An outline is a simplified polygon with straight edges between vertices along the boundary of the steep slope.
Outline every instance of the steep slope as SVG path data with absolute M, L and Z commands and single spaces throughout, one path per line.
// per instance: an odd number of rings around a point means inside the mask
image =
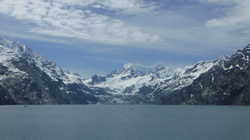
M 165 78 L 170 76 L 173 70 L 160 66 L 154 67 L 156 68 L 151 68 L 133 64 L 125 64 L 121 69 L 113 71 L 113 72 L 107 75 L 101 76 L 95 75 L 90 79 L 84 81 L 87 85 L 95 91 L 99 91 L 96 96 L 99 100 L 99 102 L 103 103 L 107 103 L 136 104 L 150 103 L 153 102 L 149 99 L 152 97 L 147 97 L 147 94 L 152 92 L 154 88 L 153 87 L 155 86 L 162 81 L 164 81 Z M 152 87 L 152 89 L 151 89 L 147 91 L 145 87 Z
M 181 69 L 172 69 L 162 66 L 157 66 L 152 68 L 139 65 L 129 64 L 124 65 L 121 69 L 115 71 L 107 75 L 100 76 L 94 75 L 91 79 L 83 80 L 81 76 L 64 71 L 54 63 L 45 59 L 34 53 L 27 47 L 18 43 L 4 39 L 0 39 L 0 104 L 88 104 L 93 103 L 116 104 L 189 104 L 235 105 L 250 105 L 250 45 L 241 50 L 239 50 L 231 56 L 213 61 L 201 62 L 191 66 L 187 66 Z
M 222 59 L 218 61 L 217 65 L 214 66 L 207 72 L 198 77 L 190 86 L 183 88 L 177 91 L 170 94 L 166 94 L 163 90 L 161 93 L 160 99 L 162 104 L 203 104 L 226 105 L 250 105 L 250 59 L 249 61 L 250 54 L 250 45 L 241 50 L 238 50 L 236 53 L 229 57 Z
M 105 76 L 99 76 L 95 75 L 90 79 L 84 82 L 92 88 L 98 89 L 102 89 L 101 91 L 107 94 L 101 94 L 99 100 L 103 100 L 103 97 L 105 97 L 104 103 L 131 103 L 136 104 L 141 103 L 139 104 L 148 103 L 159 103 L 158 98 L 159 94 L 163 92 L 167 93 L 171 93 L 175 91 L 183 88 L 190 85 L 197 78 L 203 73 L 207 72 L 207 71 L 217 63 L 213 61 L 211 62 L 202 62 L 195 65 L 189 66 L 182 69 L 175 69 L 175 70 L 161 66 L 159 66 L 152 68 L 138 67 L 137 65 L 127 64 L 121 69 L 114 72 Z
M 97 102 L 96 98 L 92 95 L 92 91 L 88 87 L 84 85 L 82 79 L 78 76 L 64 71 L 53 63 L 33 53 L 32 50 L 23 45 L 19 44 L 19 43 L 4 39 L 0 39 L 0 104 L 80 104 L 95 103 Z
M 126 64 L 119 70 L 117 70 L 105 76 L 101 76 L 95 75 L 90 79 L 89 79 L 84 82 L 90 86 L 92 86 L 102 88 L 110 89 L 110 92 L 115 95 L 133 95 L 137 94 L 138 90 L 145 85 L 149 85 L 154 84 L 157 79 L 159 83 L 161 79 L 161 78 L 166 77 L 171 74 L 170 73 L 170 69 L 169 71 L 167 70 L 163 67 L 158 67 L 159 69 L 154 68 L 150 68 L 140 67 L 136 65 L 132 64 Z M 163 70 L 163 68 L 165 73 L 160 73 L 161 70 Z

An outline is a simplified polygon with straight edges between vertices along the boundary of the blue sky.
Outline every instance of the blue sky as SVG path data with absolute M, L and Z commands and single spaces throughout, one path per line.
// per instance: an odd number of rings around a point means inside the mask
M 109 72 L 127 63 L 133 63 L 151 66 L 160 64 L 172 67 L 178 67 L 189 64 L 192 64 L 198 61 L 214 59 L 220 56 L 227 55 L 249 43 L 250 31 L 250 0 L 35 0 L 0 0 L 0 35 L 14 39 L 26 44 L 40 54 L 54 61 L 67 70 L 80 73 L 85 76 L 88 76 L 96 73 L 100 74 Z

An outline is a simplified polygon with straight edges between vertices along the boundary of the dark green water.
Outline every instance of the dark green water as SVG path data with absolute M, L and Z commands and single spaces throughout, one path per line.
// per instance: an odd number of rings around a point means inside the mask
M 82 106 L 77 106 L 4 106 L 0 107 L 0 140 L 250 140 L 250 107 L 231 106 L 175 106 L 131 105 L 90 105 Z

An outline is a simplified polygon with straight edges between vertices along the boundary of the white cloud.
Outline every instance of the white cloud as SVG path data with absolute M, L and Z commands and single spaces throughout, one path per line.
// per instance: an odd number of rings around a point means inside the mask
M 118 10 L 124 13 L 134 13 L 136 14 L 153 11 L 151 10 L 154 9 L 154 5 L 146 3 L 142 0 L 34 0 L 0 0 L 0 13 L 15 17 L 16 19 L 24 21 L 37 25 L 31 29 L 31 32 L 48 35 L 56 36 L 69 37 L 81 39 L 105 42 L 112 43 L 132 43 L 151 42 L 155 42 L 160 40 L 159 36 L 153 33 L 148 32 L 139 27 L 129 25 L 120 19 L 116 19 L 112 17 L 103 14 L 97 13 L 93 10 L 88 10 L 87 6 L 88 7 L 97 8 L 107 8 L 113 10 Z
M 210 0 L 208 1 L 219 3 L 229 4 L 233 5 L 225 14 L 225 16 L 217 18 L 212 19 L 207 22 L 207 26 L 210 27 L 217 27 L 226 28 L 230 30 L 241 29 L 250 26 L 250 1 L 248 0 Z
M 239 1 L 240 0 L 200 0 L 201 2 L 205 2 L 212 3 L 221 4 L 226 5 L 224 4 L 229 5 L 230 5 L 235 3 Z

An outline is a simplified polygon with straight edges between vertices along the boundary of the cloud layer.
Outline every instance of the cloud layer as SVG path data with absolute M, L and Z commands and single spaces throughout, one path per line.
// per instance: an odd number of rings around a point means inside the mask
M 33 25 L 29 32 L 32 32 L 47 35 L 57 36 L 62 37 L 70 37 L 79 39 L 96 41 L 112 43 L 127 43 L 156 42 L 160 40 L 160 37 L 156 34 L 146 31 L 139 27 L 130 25 L 124 21 L 113 16 L 110 16 L 104 12 L 101 13 L 97 11 L 99 10 L 112 12 L 109 14 L 115 14 L 128 15 L 135 14 L 133 15 L 150 13 L 155 9 L 155 5 L 151 3 L 147 3 L 142 0 L 73 0 L 7 0 L 0 0 L 0 13 L 10 16 L 14 17 L 19 20 L 24 21 Z
M 221 27 L 235 29 L 233 30 L 243 28 L 250 25 L 250 1 L 248 0 L 208 0 L 209 2 L 214 3 L 227 5 L 231 5 L 231 7 L 226 11 L 225 16 L 220 17 L 212 19 L 207 22 L 207 26 L 212 27 Z
M 224 50 L 235 47 L 239 47 L 247 43 L 250 36 L 250 0 L 180 0 L 176 1 L 170 0 L 0 0 L 0 14 L 1 18 L 0 25 L 4 25 L 0 30 L 1 34 L 11 35 L 11 33 L 19 34 L 19 37 L 27 36 L 36 37 L 40 40 L 45 38 L 49 40 L 51 39 L 60 40 L 71 43 L 81 43 L 95 43 L 103 47 L 117 46 L 137 48 L 149 48 L 165 50 L 170 52 L 187 53 L 194 55 L 201 55 L 201 53 L 214 53 L 214 51 L 219 49 Z M 73 39 L 72 38 L 80 39 L 81 41 Z

